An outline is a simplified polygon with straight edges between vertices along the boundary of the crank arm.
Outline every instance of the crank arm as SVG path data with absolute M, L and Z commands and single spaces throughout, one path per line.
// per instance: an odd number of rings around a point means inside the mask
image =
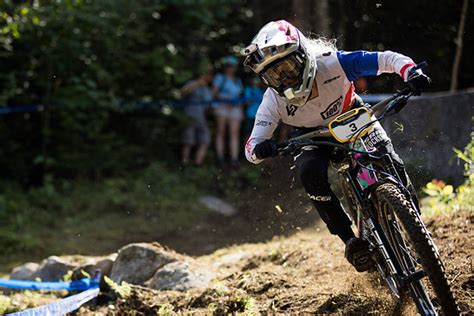
M 402 286 L 405 286 L 412 282 L 418 281 L 427 276 L 426 272 L 423 269 L 416 271 L 407 276 L 398 277 Z

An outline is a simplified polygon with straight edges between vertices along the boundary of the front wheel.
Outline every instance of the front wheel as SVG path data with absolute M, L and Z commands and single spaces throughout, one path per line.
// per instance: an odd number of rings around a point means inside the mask
M 379 186 L 375 192 L 376 201 L 380 216 L 380 222 L 386 234 L 392 249 L 402 270 L 402 277 L 406 279 L 406 284 L 420 312 L 425 315 L 436 315 L 434 305 L 438 305 L 445 315 L 459 315 L 459 310 L 444 271 L 444 267 L 434 242 L 413 205 L 395 184 L 386 183 Z M 422 278 L 413 276 L 420 276 L 425 273 L 430 281 Z M 435 300 L 429 299 L 433 294 L 437 296 Z

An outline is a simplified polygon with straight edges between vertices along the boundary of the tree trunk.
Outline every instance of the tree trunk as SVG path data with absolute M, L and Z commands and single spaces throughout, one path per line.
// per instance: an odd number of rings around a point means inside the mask
M 463 3 L 460 20 L 458 30 L 457 37 L 455 41 L 456 46 L 456 50 L 452 68 L 451 81 L 450 92 L 456 92 L 458 85 L 458 80 L 459 70 L 461 59 L 463 44 L 463 39 L 464 31 L 469 0 L 464 0 Z
M 290 22 L 294 24 L 298 28 L 305 34 L 311 30 L 311 26 L 310 17 L 309 13 L 311 12 L 310 7 L 311 9 L 311 1 L 307 0 L 292 0 L 292 8 L 293 16 Z
M 253 4 L 254 18 L 254 26 L 255 30 L 259 30 L 263 25 L 264 22 L 263 17 L 263 12 L 262 3 L 256 1 L 251 4 Z
M 292 10 L 294 17 L 289 20 L 305 34 L 309 34 L 311 32 L 319 35 L 328 37 L 332 35 L 330 29 L 329 2 L 328 0 L 292 0 Z
M 313 2 L 313 7 L 312 11 L 314 14 L 312 18 L 314 28 L 312 31 L 321 36 L 329 38 L 332 36 L 330 25 L 331 23 L 329 8 L 329 0 L 318 0 Z

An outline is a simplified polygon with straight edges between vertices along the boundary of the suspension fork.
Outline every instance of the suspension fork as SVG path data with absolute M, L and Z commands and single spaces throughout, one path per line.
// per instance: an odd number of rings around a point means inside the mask
M 377 221 L 374 221 L 374 217 L 370 214 L 369 210 L 374 208 L 369 195 L 373 188 L 372 186 L 362 191 L 360 190 L 360 186 L 356 179 L 351 175 L 350 168 L 339 174 L 348 185 L 350 192 L 344 194 L 351 194 L 358 204 L 354 211 L 355 218 L 358 230 L 358 237 L 360 238 L 365 236 L 366 234 L 369 239 L 371 237 L 373 245 L 381 255 L 385 264 L 388 268 L 391 276 L 396 276 L 398 272 L 390 254 L 391 249 L 386 249 L 388 244 L 386 238 L 383 233 L 381 234 L 383 231 Z

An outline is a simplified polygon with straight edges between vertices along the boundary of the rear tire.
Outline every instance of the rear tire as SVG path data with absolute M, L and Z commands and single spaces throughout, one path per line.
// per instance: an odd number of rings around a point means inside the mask
M 424 225 L 418 213 L 412 204 L 396 185 L 390 183 L 386 183 L 381 185 L 376 189 L 375 194 L 382 210 L 387 209 L 394 213 L 396 217 L 401 224 L 418 256 L 420 262 L 430 281 L 433 290 L 443 311 L 444 315 L 459 315 L 459 310 L 455 299 L 445 274 L 444 267 L 435 245 L 430 235 Z

